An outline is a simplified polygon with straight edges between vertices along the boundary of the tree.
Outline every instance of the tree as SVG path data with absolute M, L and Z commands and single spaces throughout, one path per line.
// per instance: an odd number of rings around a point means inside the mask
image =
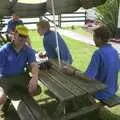
M 107 25 L 110 30 L 111 34 L 111 37 L 115 37 L 116 32 L 117 28 L 118 20 L 119 8 L 120 0 L 107 0 L 105 4 L 101 6 L 97 7 L 97 12 L 96 10 L 97 18 L 98 20 L 103 22 L 103 23 Z

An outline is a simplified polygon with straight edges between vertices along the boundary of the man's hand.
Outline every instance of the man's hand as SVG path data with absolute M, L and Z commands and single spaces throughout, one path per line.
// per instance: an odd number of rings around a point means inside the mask
M 28 86 L 28 90 L 30 94 L 30 95 L 34 95 L 35 91 L 36 93 L 37 88 L 38 74 L 38 66 L 36 62 L 34 62 L 30 64 L 31 70 L 32 78 L 29 82 Z
M 72 67 L 67 66 L 63 66 L 62 71 L 65 73 L 69 75 L 73 75 L 74 73 L 74 69 L 70 68 Z

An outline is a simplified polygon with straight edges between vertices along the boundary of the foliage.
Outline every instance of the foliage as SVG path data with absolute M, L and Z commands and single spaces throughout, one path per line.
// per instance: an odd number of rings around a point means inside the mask
M 105 4 L 97 8 L 97 19 L 103 22 L 103 23 L 107 25 L 110 30 L 112 37 L 116 36 L 115 35 L 116 30 L 118 21 L 118 17 L 119 7 L 120 0 L 107 0 Z

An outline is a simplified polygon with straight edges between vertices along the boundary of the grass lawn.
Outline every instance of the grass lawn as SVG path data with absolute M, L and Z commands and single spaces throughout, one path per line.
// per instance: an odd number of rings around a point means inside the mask
M 65 29 L 76 32 L 82 35 L 89 36 L 87 37 L 92 37 L 92 33 L 91 35 L 89 31 L 88 33 L 88 30 L 80 26 L 76 26 L 72 25 L 71 27 L 64 27 L 64 29 Z
M 74 66 L 82 71 L 86 71 L 85 70 L 87 67 L 90 61 L 92 54 L 96 49 L 96 47 L 88 45 L 88 44 L 83 43 L 79 41 L 74 40 L 67 37 L 63 36 L 65 41 L 67 44 L 72 54 L 74 60 L 73 65 Z M 116 106 L 112 108 L 103 109 L 100 114 L 101 118 L 101 120 L 120 120 L 120 105 L 119 105 L 117 106 Z M 42 50 L 40 51 L 44 50 L 42 45 L 42 41 L 41 39 L 43 38 L 40 38 L 36 31 L 30 31 L 30 37 L 32 41 L 32 45 L 34 49 L 35 48 L 37 50 Z M 119 75 L 119 84 L 120 82 L 120 73 Z M 118 92 L 118 95 L 120 95 L 120 89 Z M 82 30 L 81 27 L 80 29 Z

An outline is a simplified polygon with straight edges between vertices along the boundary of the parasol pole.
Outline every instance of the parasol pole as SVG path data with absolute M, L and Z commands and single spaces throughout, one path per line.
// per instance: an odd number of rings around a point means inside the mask
M 57 30 L 55 17 L 55 13 L 54 0 L 51 0 L 51 4 L 52 8 L 53 19 L 55 31 L 56 42 L 57 48 L 56 48 L 58 59 L 60 69 L 61 67 L 60 53 L 59 48 L 58 39 Z

